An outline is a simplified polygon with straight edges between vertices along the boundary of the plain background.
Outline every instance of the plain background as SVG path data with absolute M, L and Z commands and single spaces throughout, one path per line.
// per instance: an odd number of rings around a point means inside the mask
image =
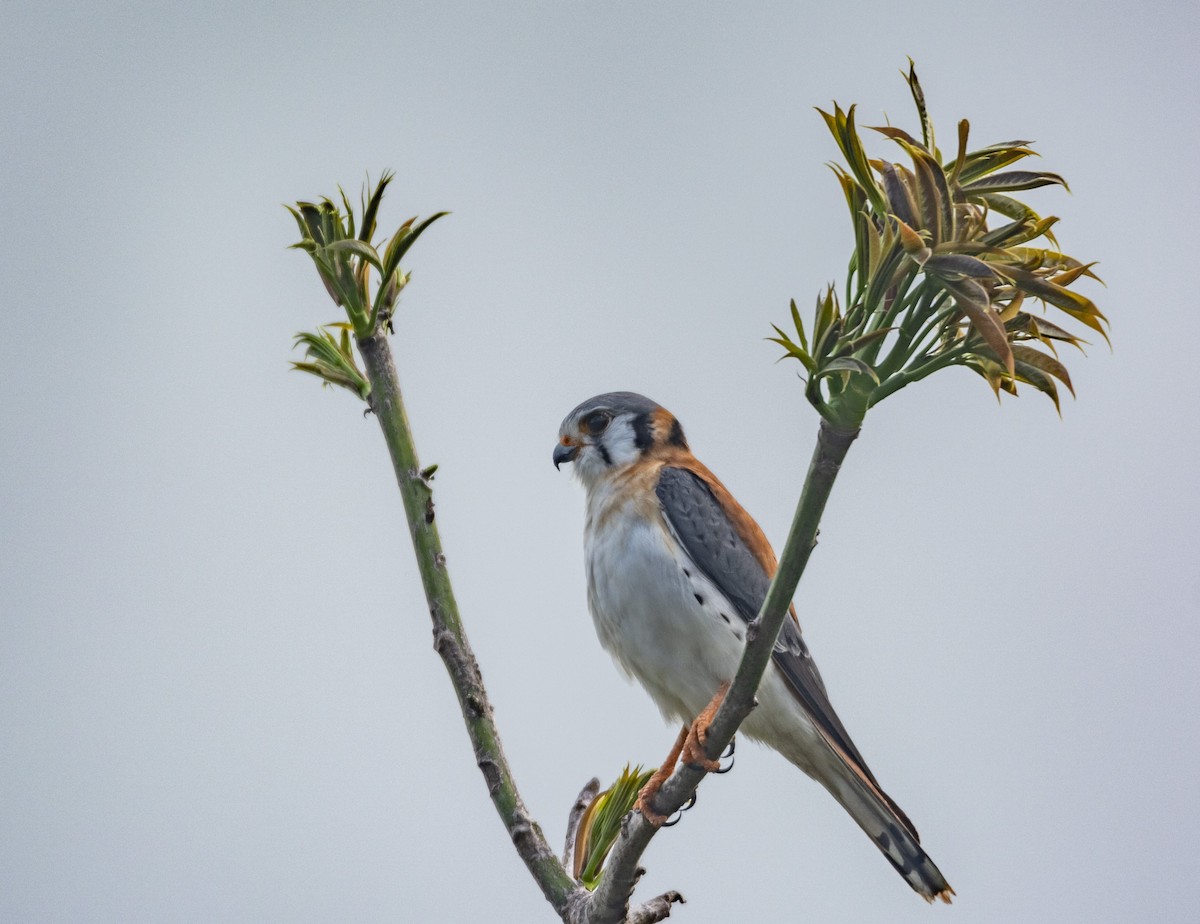
M 1113 320 L 1113 346 L 1067 355 L 1080 398 L 1056 412 L 1035 392 L 997 404 L 982 379 L 958 369 L 900 393 L 872 413 L 838 484 L 796 603 L 843 721 L 960 895 L 953 908 L 925 908 L 823 790 L 771 753 L 743 744 L 734 774 L 704 782 L 698 807 L 651 845 L 641 898 L 675 887 L 689 898 L 672 921 L 1194 921 L 1200 890 L 1197 723 L 1199 630 L 1195 240 L 1199 17 L 1195 3 L 1016 3 L 1002 4 L 366 3 L 6 4 L 0 48 L 3 244 L 0 248 L 0 920 L 15 922 L 553 921 L 493 815 L 431 634 L 379 429 L 352 398 L 287 369 L 293 332 L 337 319 L 280 203 L 358 189 L 367 171 L 397 170 L 381 223 L 453 209 L 415 248 L 393 344 L 424 463 L 436 462 L 439 522 L 465 618 L 525 800 L 556 846 L 575 793 L 592 774 L 610 780 L 626 760 L 658 763 L 675 734 L 598 648 L 584 602 L 581 489 L 549 463 L 559 419 L 581 399 L 612 388 L 643 391 L 679 415 L 696 450 L 781 544 L 817 429 L 795 371 L 763 337 L 844 270 L 852 238 L 840 192 L 827 167 L 837 152 L 813 106 L 859 102 L 862 123 L 916 126 L 900 69 L 914 56 L 945 145 L 968 116 L 976 144 L 1027 137 L 1073 188 L 1033 193 L 1068 251 L 1097 261 L 1109 288 L 1087 288 Z

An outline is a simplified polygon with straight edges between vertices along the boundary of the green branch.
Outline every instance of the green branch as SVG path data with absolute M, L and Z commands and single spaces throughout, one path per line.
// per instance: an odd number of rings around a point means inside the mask
M 471 650 L 453 592 L 435 520 L 435 510 L 429 480 L 422 475 L 389 346 L 381 333 L 357 341 L 371 385 L 370 403 L 385 438 L 401 495 L 433 626 L 435 648 L 443 660 L 457 696 L 478 765 L 486 781 L 489 794 L 518 852 L 549 902 L 561 916 L 565 914 L 571 894 L 579 888 L 564 869 L 522 801 L 505 756 L 478 665 Z
M 391 237 L 381 258 L 371 242 L 378 207 L 391 175 L 384 174 L 364 208 L 359 236 L 355 236 L 354 214 L 344 196 L 345 214 L 328 197 L 317 204 L 301 202 L 291 209 L 303 236 L 296 247 L 309 253 L 330 296 L 345 310 L 349 321 L 325 326 L 320 332 L 298 334 L 297 343 L 306 347 L 307 362 L 293 363 L 294 368 L 320 377 L 326 384 L 342 386 L 368 402 L 380 426 L 390 454 L 433 627 L 434 646 L 445 665 L 457 697 L 477 763 L 495 807 L 517 851 L 550 904 L 564 921 L 584 891 L 563 867 L 523 803 L 504 753 L 490 702 L 460 616 L 439 537 L 431 485 L 432 470 L 420 466 L 386 335 L 397 298 L 410 277 L 398 265 L 404 254 L 426 228 L 445 213 L 439 213 L 416 225 L 411 218 Z M 351 330 L 366 371 L 359 369 L 349 342 Z M 379 277 L 372 293 L 372 269 Z

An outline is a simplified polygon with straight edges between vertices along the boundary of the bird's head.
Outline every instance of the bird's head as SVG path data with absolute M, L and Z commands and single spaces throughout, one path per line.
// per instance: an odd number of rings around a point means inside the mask
M 574 462 L 577 476 L 589 487 L 606 477 L 620 472 L 647 456 L 688 449 L 681 425 L 669 411 L 644 396 L 630 392 L 612 392 L 590 398 L 579 405 L 565 417 L 559 431 L 559 439 L 552 455 L 556 468 L 565 462 Z

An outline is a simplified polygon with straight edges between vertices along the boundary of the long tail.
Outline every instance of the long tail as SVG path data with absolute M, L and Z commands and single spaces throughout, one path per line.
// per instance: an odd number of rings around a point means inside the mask
M 861 767 L 833 743 L 829 743 L 845 771 L 820 780 L 876 844 L 887 859 L 916 892 L 930 902 L 939 899 L 948 904 L 955 893 L 938 868 L 921 847 L 918 832 L 902 811 Z

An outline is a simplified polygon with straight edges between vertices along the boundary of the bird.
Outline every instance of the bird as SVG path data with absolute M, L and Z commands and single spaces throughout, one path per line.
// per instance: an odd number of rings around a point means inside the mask
M 684 753 L 711 770 L 713 766 L 695 745 L 704 719 L 712 716 L 741 659 L 749 624 L 758 615 L 778 563 L 764 532 L 715 475 L 693 455 L 680 422 L 668 410 L 641 394 L 619 391 L 597 395 L 579 404 L 563 419 L 553 453 L 555 468 L 569 462 L 586 492 L 584 544 L 588 605 L 600 643 L 626 673 L 642 685 L 667 719 L 692 726 Z M 955 892 L 921 846 L 916 828 L 878 783 L 836 713 L 802 634 L 793 604 L 785 621 L 757 694 L 758 703 L 739 732 L 772 748 L 831 792 L 905 880 L 923 899 L 949 902 Z M 645 798 L 637 805 L 652 823 L 662 824 Z M 683 734 L 659 777 L 666 777 L 684 740 Z

